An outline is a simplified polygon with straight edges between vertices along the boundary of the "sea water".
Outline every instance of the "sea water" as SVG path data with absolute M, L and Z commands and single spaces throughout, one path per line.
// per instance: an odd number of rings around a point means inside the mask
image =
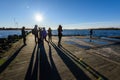
M 116 36 L 120 36 L 120 30 L 93 30 L 93 36 L 99 37 L 103 37 Z M 90 35 L 90 30 L 63 30 L 63 35 L 81 35 L 85 36 Z M 55 30 L 51 33 L 53 33 L 53 35 L 57 35 L 57 30 Z
M 21 35 L 21 30 L 0 30 L 0 38 L 7 38 L 9 34 L 10 35 Z
M 21 35 L 21 30 L 0 30 L 0 38 L 7 38 L 9 34 L 10 35 Z M 25 30 L 29 32 L 31 30 Z
M 116 36 L 120 36 L 120 30 L 93 30 L 93 36 L 99 37 L 103 37 Z M 75 36 L 73 35 L 81 35 L 86 36 L 90 35 L 90 31 L 88 30 L 63 30 L 62 34 L 63 32 L 63 35 Z M 0 30 L 0 38 L 6 38 L 9 36 L 7 35 L 12 35 L 16 34 L 17 35 L 21 35 L 21 30 Z M 58 34 L 57 30 L 53 30 L 52 33 L 53 35 L 57 35 Z M 30 31 L 30 30 L 29 29 L 29 31 Z

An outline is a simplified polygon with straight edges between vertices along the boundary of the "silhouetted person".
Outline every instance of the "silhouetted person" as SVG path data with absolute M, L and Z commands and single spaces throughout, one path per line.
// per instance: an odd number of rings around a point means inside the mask
M 38 25 L 35 25 L 34 29 L 32 30 L 32 34 L 33 32 L 35 39 L 36 44 L 37 43 L 38 37 Z
M 93 32 L 92 28 L 91 30 L 90 28 L 90 38 L 92 38 Z
M 52 41 L 52 31 L 50 27 L 48 30 L 48 41 Z
M 39 44 L 43 42 L 43 37 L 42 32 L 42 28 L 39 28 L 38 35 L 38 42 Z
M 58 30 L 58 38 L 59 38 L 58 42 L 58 46 L 62 45 L 61 44 L 62 33 L 63 29 L 62 31 L 62 27 L 63 26 L 59 25 Z
M 23 25 L 21 32 L 22 32 L 22 36 L 24 45 L 26 45 L 26 36 L 25 27 Z
M 44 40 L 48 43 L 50 43 L 46 40 L 47 34 L 45 27 L 43 27 L 42 34 L 43 40 Z

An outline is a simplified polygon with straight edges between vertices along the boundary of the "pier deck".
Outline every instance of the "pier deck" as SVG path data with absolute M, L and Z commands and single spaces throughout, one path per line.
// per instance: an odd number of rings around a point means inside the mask
M 78 38 L 77 36 L 77 39 L 72 39 L 75 37 L 63 37 L 62 40 L 62 46 L 57 47 L 57 37 L 53 37 L 53 41 L 48 44 L 49 43 L 44 42 L 44 45 L 41 44 L 39 45 L 34 42 L 34 36 L 31 34 L 27 36 L 27 44 L 26 46 L 22 45 L 21 41 L 19 41 L 20 43 L 18 49 L 14 50 L 13 53 L 4 64 L 0 66 L 0 80 L 120 80 L 120 75 L 119 77 L 120 71 L 120 44 L 111 43 L 106 45 L 107 44 L 97 45 L 91 42 L 86 42 L 82 40 L 77 40 Z

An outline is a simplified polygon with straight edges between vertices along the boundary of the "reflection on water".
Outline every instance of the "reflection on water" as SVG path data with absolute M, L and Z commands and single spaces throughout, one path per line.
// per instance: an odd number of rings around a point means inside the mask
M 89 46 L 81 45 L 73 41 L 65 41 L 65 43 L 70 44 L 76 45 L 76 46 L 81 48 L 88 49 L 91 47 Z
M 87 44 L 99 45 L 97 46 L 102 45 L 106 45 L 110 43 L 108 41 L 104 41 L 96 39 L 95 41 L 95 39 L 85 38 L 72 38 L 68 41 L 65 41 L 65 43 L 74 45 L 81 48 L 86 49 L 90 49 L 92 47 L 90 45 L 82 44 L 84 43 L 80 44 L 82 43 L 77 41 L 83 41 L 89 43 Z
M 92 43 L 94 44 L 105 45 L 110 43 L 107 41 L 101 41 L 101 39 L 98 39 L 94 40 L 96 39 L 84 38 L 72 38 L 73 41 L 77 41 L 81 40 L 82 41 Z
M 108 41 L 113 41 L 120 42 L 120 39 L 113 38 L 101 37 L 101 39 L 110 40 Z
M 90 42 L 95 44 L 104 45 L 108 44 L 108 42 L 98 40 L 88 39 L 90 38 L 86 38 L 84 39 L 80 39 L 86 42 Z

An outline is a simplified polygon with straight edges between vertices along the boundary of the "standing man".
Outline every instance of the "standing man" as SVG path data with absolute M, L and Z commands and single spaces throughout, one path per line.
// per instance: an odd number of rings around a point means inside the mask
M 21 32 L 22 32 L 22 36 L 24 45 L 26 45 L 26 38 L 25 27 L 23 25 Z
M 93 31 L 93 29 L 90 29 L 90 39 L 92 39 Z
M 34 34 L 35 39 L 35 43 L 37 43 L 38 37 L 38 25 L 35 25 L 34 29 L 32 30 L 32 34 Z
M 62 45 L 61 44 L 62 33 L 63 29 L 62 31 L 62 27 L 63 26 L 59 25 L 58 30 L 58 38 L 59 38 L 58 42 L 58 46 Z
M 48 40 L 49 42 L 52 41 L 52 31 L 50 27 L 49 26 L 48 33 Z

